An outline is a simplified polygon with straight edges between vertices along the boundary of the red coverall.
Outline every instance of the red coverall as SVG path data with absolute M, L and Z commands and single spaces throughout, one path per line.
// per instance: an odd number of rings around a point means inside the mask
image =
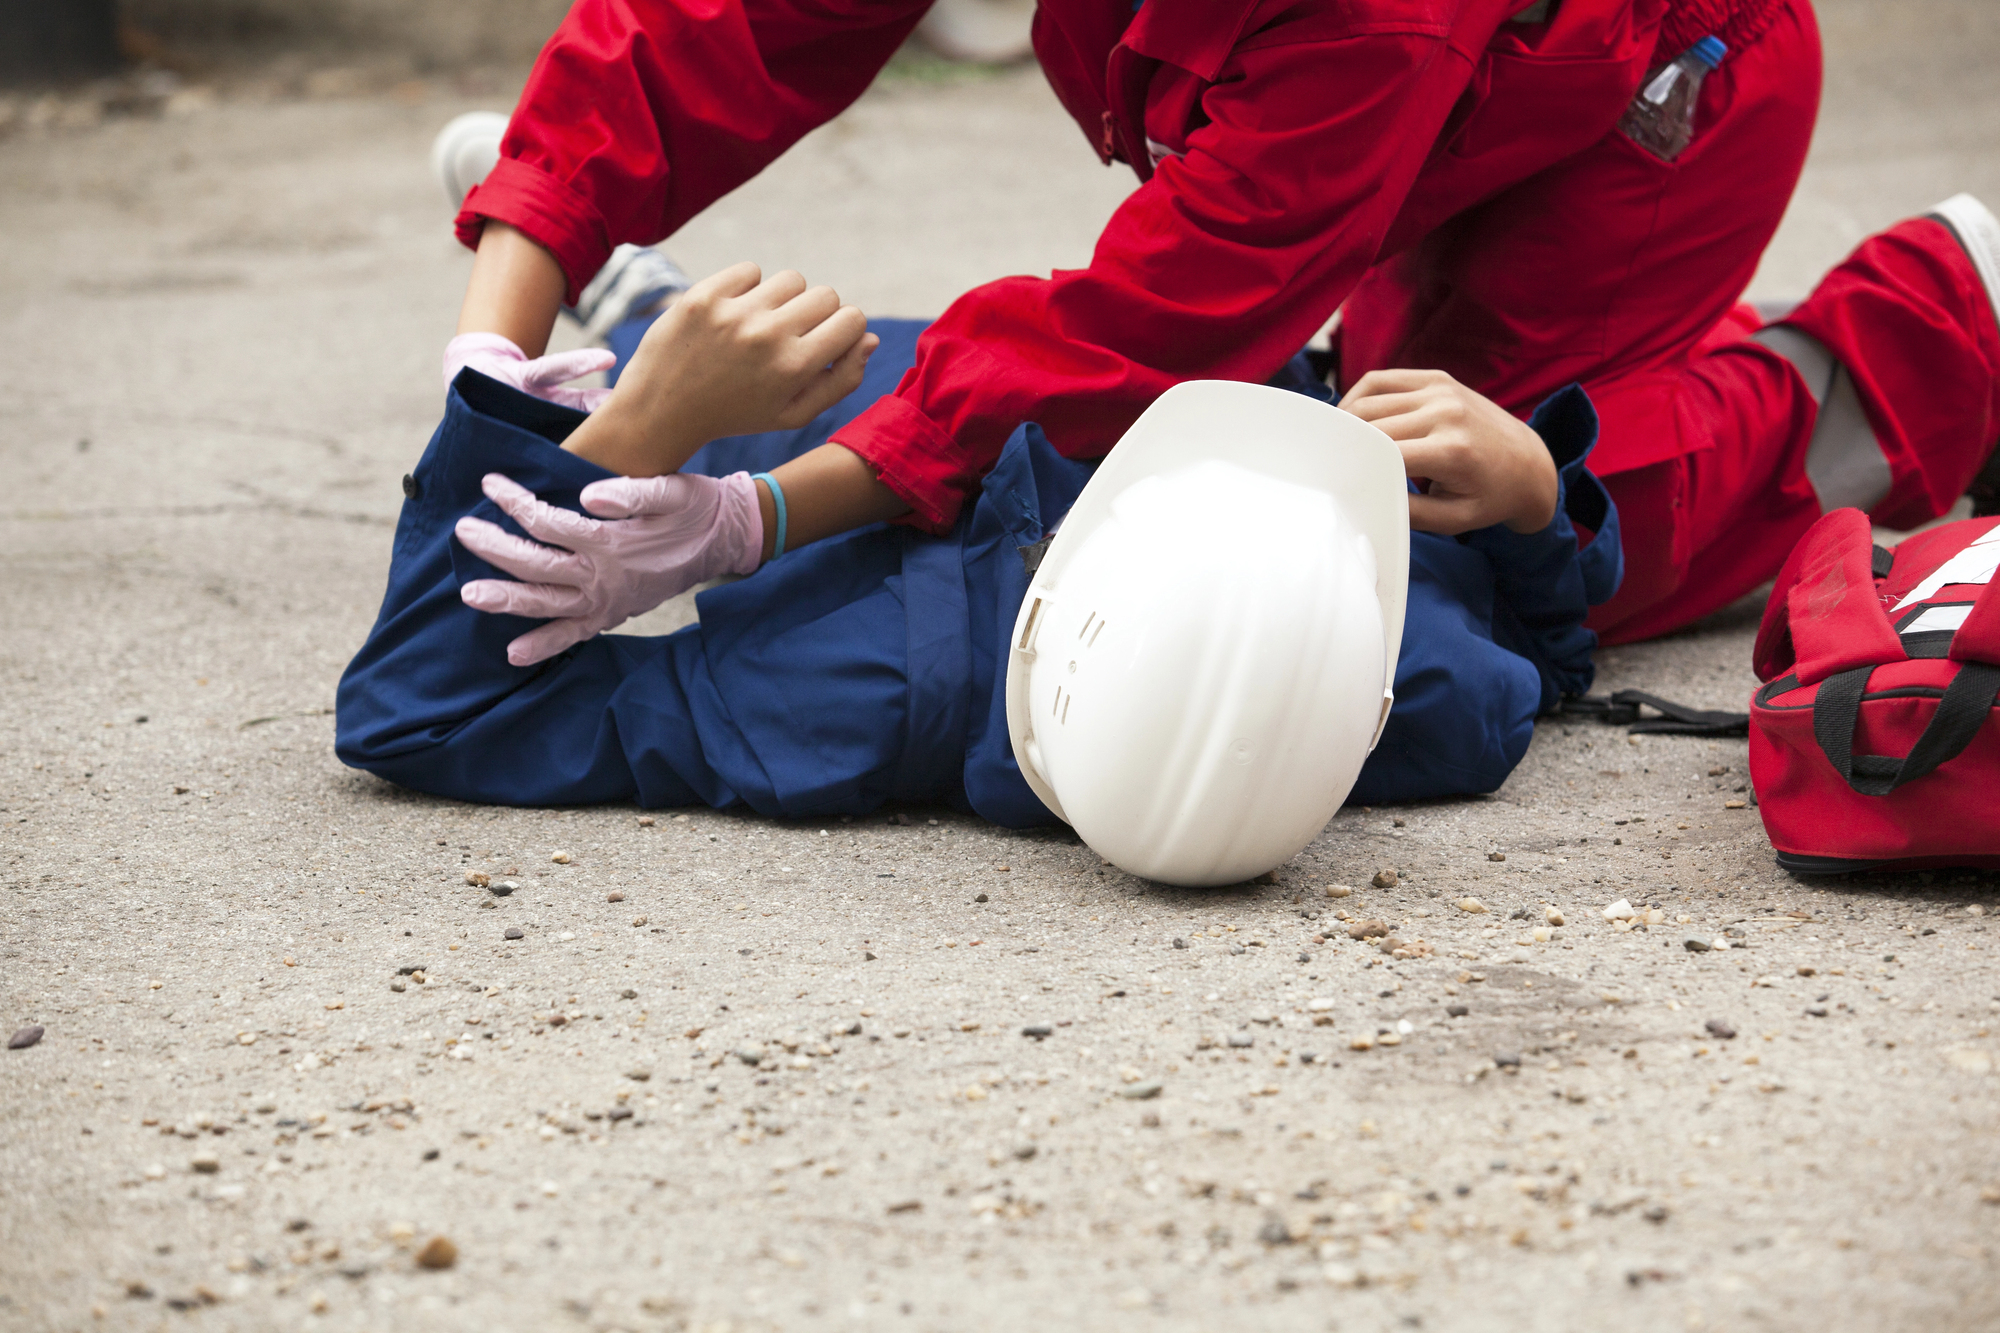
M 1018 422 L 1035 420 L 1066 455 L 1100 457 L 1157 394 L 1190 377 L 1265 381 L 1339 308 L 1341 383 L 1379 366 L 1439 367 L 1522 416 L 1556 388 L 1582 381 L 1604 420 L 1593 465 L 1620 505 L 1627 556 L 1626 584 L 1595 622 L 1612 642 L 1664 632 L 1723 605 L 1769 578 L 1820 509 L 1803 467 L 1817 407 L 1791 363 L 1749 339 L 1756 317 L 1736 304 L 1791 195 L 1811 133 L 1821 82 L 1817 29 L 1807 0 L 1558 0 L 1543 23 L 1509 22 L 1522 0 L 1041 0 L 1034 45 L 1051 84 L 1105 161 L 1127 161 L 1143 181 L 1109 221 L 1088 268 L 991 282 L 956 300 L 925 335 L 913 370 L 836 438 L 867 460 L 925 528 L 947 528 Z M 533 71 L 493 172 L 466 200 L 458 235 L 474 245 L 486 217 L 514 225 L 556 255 L 575 293 L 618 242 L 657 242 L 857 98 L 914 26 L 929 0 L 578 0 Z M 1961 493 L 1993 442 L 2000 338 L 1974 269 L 1940 225 L 1916 221 L 1865 244 L 1793 318 L 1850 368 L 1895 480 L 1875 517 L 1904 526 L 1939 514 Z M 1695 142 L 1672 164 L 1653 159 L 1614 128 L 1643 75 L 1711 32 L 1731 46 L 1698 103 Z

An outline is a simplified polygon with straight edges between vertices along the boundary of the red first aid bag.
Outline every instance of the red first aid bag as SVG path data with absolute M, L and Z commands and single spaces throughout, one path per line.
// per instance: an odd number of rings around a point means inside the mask
M 1954 522 L 1910 537 L 1891 550 L 1875 546 L 1863 512 L 1842 508 L 1824 515 L 1801 540 L 1780 573 L 1757 636 L 1753 666 L 1764 684 L 1751 699 L 1750 770 L 1762 817 L 1781 866 L 1798 874 L 1827 874 L 1889 867 L 2000 866 L 2000 643 L 2000 518 Z

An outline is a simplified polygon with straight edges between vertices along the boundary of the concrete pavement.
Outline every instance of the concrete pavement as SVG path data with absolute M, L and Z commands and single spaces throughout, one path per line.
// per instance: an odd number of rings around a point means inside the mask
M 332 684 L 375 613 L 403 474 L 437 418 L 435 367 L 466 273 L 424 158 L 431 132 L 469 102 L 432 85 L 344 97 L 185 97 L 163 118 L 23 129 L 0 141 L 0 340 L 14 387 L 0 402 L 0 1030 L 42 1025 L 39 1044 L 0 1057 L 0 1327 L 28 1329 L 1499 1329 L 1989 1329 L 2000 1319 L 1995 881 L 1957 873 L 1812 885 L 1779 874 L 1743 795 L 1745 746 L 1550 722 L 1517 776 L 1493 799 L 1342 813 L 1274 885 L 1190 894 L 1131 881 L 1062 832 L 1011 834 L 935 809 L 800 826 L 730 814 L 473 808 L 411 795 L 340 767 L 330 752 Z M 675 239 L 674 254 L 698 274 L 743 257 L 800 268 L 876 313 L 929 314 L 981 278 L 1081 264 L 1125 180 L 1101 169 L 1033 71 L 887 84 Z M 1796 295 L 1864 233 L 1963 187 L 2000 200 L 2000 22 L 1986 4 L 1827 5 L 1828 105 L 1805 185 L 1752 295 Z M 1665 642 L 1604 653 L 1602 681 L 1723 707 L 1746 697 L 1754 604 Z M 1398 960 L 1347 933 L 1369 918 L 1430 949 Z M 1600 910 L 1621 898 L 1658 920 L 1621 931 Z M 521 886 L 498 898 L 467 873 Z

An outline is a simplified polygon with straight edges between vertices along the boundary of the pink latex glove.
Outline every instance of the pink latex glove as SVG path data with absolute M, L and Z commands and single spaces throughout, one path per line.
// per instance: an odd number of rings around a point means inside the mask
M 581 491 L 581 503 L 601 520 L 549 505 L 501 473 L 484 475 L 482 491 L 529 533 L 552 546 L 525 540 L 488 521 L 469 516 L 459 519 L 454 534 L 467 549 L 523 582 L 481 578 L 463 585 L 462 601 L 479 611 L 552 619 L 508 644 L 508 661 L 519 667 L 539 662 L 649 610 L 697 584 L 722 575 L 753 573 L 762 559 L 763 527 L 754 481 L 745 472 L 718 478 L 681 473 L 645 478 L 616 477 L 591 483 Z
M 530 359 L 513 341 L 495 333 L 469 333 L 456 335 L 444 349 L 443 374 L 448 389 L 461 370 L 469 367 L 493 379 L 550 402 L 586 412 L 594 411 L 612 392 L 608 388 L 564 388 L 570 381 L 609 369 L 617 361 L 614 353 L 602 348 L 581 349 Z

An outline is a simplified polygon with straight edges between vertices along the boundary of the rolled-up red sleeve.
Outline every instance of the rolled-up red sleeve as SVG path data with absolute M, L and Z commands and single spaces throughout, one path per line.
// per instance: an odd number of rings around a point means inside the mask
M 975 289 L 956 301 L 920 339 L 917 362 L 891 397 L 866 410 L 833 438 L 861 455 L 913 509 L 905 521 L 937 532 L 949 526 L 1018 423 L 1037 421 L 1059 451 L 1074 458 L 1101 457 L 1146 406 L 1174 383 L 1200 378 L 1265 381 L 1330 318 L 1372 262 L 1468 77 L 1471 67 L 1437 35 L 1402 32 L 1238 49 L 1200 101 L 1206 122 L 1112 215 L 1087 268 L 1037 278 L 1011 277 Z
M 502 162 L 467 196 L 455 225 L 460 241 L 474 247 L 488 218 L 513 225 L 554 253 L 566 275 L 572 301 L 618 243 L 650 244 L 665 238 L 716 199 L 755 175 L 807 132 L 833 118 L 862 93 L 929 7 L 927 0 L 577 0 L 538 59 L 501 145 Z

